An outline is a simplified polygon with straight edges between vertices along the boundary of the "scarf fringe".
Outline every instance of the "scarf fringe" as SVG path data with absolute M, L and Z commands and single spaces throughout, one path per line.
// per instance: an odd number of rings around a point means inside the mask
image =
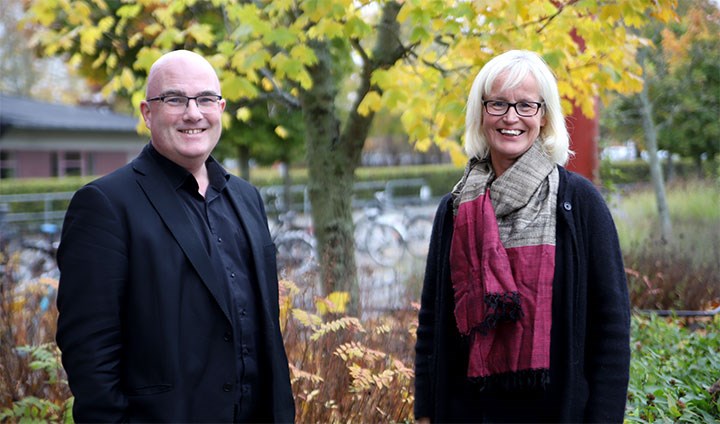
M 485 294 L 484 301 L 489 311 L 482 322 L 477 329 L 481 334 L 486 335 L 491 330 L 496 328 L 499 323 L 504 322 L 518 322 L 524 315 L 521 305 L 521 300 L 519 292 L 515 291 L 506 293 L 499 293 Z
M 550 380 L 549 369 L 527 369 L 514 372 L 495 374 L 484 377 L 469 377 L 468 380 L 477 386 L 478 391 L 513 391 L 536 390 L 544 390 L 549 386 Z

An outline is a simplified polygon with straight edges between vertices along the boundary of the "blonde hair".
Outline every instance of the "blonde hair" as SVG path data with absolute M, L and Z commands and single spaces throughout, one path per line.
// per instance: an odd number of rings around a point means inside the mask
M 502 75 L 506 76 L 503 89 L 511 89 L 521 84 L 529 74 L 535 78 L 544 104 L 546 123 L 541 129 L 539 137 L 543 151 L 557 164 L 564 165 L 573 153 L 569 147 L 569 136 L 562 111 L 556 78 L 545 61 L 536 53 L 523 50 L 511 50 L 495 57 L 485 64 L 476 77 L 471 88 L 466 107 L 465 134 L 465 151 L 469 157 L 486 158 L 489 153 L 488 143 L 482 130 L 483 116 L 483 96 L 490 92 L 497 78 Z

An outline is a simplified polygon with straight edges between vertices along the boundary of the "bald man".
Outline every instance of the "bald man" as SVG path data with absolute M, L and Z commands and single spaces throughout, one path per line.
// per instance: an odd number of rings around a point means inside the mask
M 146 98 L 139 107 L 152 139 L 136 159 L 124 167 L 81 188 L 72 199 L 64 221 L 58 259 L 61 274 L 57 304 L 59 311 L 57 341 L 74 400 L 73 415 L 77 422 L 293 422 L 295 409 L 290 385 L 287 359 L 280 331 L 275 249 L 269 233 L 264 207 L 256 187 L 226 172 L 211 154 L 221 135 L 221 116 L 225 106 L 216 72 L 202 56 L 183 50 L 167 53 L 155 62 L 148 76 Z

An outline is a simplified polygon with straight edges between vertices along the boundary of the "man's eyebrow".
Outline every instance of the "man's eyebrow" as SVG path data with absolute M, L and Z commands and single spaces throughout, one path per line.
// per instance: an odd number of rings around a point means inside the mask
M 166 90 L 168 91 L 164 91 L 158 96 L 187 96 L 184 91 L 178 90 Z M 199 92 L 195 95 L 198 96 L 204 96 L 208 95 L 219 96 L 219 94 L 212 90 L 207 90 Z M 190 96 L 193 97 L 195 96 Z
M 184 95 L 184 92 L 183 92 L 179 90 L 167 90 L 162 92 L 161 92 L 158 97 L 170 96 L 179 95 Z

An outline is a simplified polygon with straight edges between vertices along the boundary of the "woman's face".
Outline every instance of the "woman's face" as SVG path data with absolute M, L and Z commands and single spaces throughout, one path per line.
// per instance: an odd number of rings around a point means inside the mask
M 491 115 L 488 111 L 487 107 L 483 107 L 483 117 L 482 130 L 486 138 L 490 154 L 491 163 L 496 176 L 500 176 L 507 169 L 523 154 L 528 150 L 539 136 L 541 128 L 545 125 L 544 106 L 540 108 L 534 116 L 519 116 L 516 108 L 523 112 L 523 108 L 519 104 L 514 107 L 509 107 L 506 113 L 500 116 Z M 487 101 L 495 101 L 508 103 L 539 103 L 543 101 L 539 93 L 539 89 L 535 78 L 530 74 L 517 86 L 511 89 L 502 90 L 506 76 L 502 73 L 495 81 L 490 92 L 482 100 Z

